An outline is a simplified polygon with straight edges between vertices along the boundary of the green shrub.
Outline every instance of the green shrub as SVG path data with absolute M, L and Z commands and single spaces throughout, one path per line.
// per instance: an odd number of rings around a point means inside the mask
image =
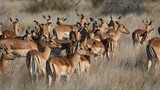
M 31 4 L 27 9 L 28 12 L 35 13 L 43 11 L 52 10 L 57 10 L 62 11 L 69 10 L 74 6 L 70 3 L 67 3 L 61 0 L 57 1 L 59 0 L 53 0 L 55 1 L 51 0 L 43 0 L 41 1 L 33 0 Z

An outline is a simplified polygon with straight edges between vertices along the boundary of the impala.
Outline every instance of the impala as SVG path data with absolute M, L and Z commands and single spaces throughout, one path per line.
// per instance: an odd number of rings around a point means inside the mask
M 112 18 L 114 17 L 110 16 L 111 19 L 109 24 L 107 25 L 110 26 L 108 27 L 113 26 L 113 29 L 110 29 L 106 32 L 110 35 L 115 35 L 116 34 L 117 26 L 116 22 L 118 22 L 121 18 L 121 16 L 120 16 L 116 18 Z
M 56 57 L 50 57 L 47 61 L 46 67 L 47 73 L 47 79 L 49 83 L 49 86 L 51 86 L 51 84 L 53 80 L 52 80 L 55 74 L 55 84 L 56 86 L 61 78 L 61 75 L 67 75 L 67 81 L 71 76 L 74 71 L 75 71 L 76 67 L 79 74 L 79 68 L 78 63 L 79 65 L 81 55 L 85 54 L 85 52 L 86 52 L 84 48 L 80 46 L 80 45 L 79 43 L 72 58 L 68 58 Z
M 103 38 L 107 38 L 112 36 L 113 35 L 109 35 L 106 33 L 104 33 L 104 29 L 107 29 L 108 28 L 108 24 L 102 19 L 101 20 L 101 24 L 97 27 L 96 32 L 100 33 L 98 34 L 103 33 Z M 98 35 L 95 36 L 95 34 L 90 34 L 93 36 L 90 38 L 97 40 L 97 41 L 101 41 L 100 38 L 100 36 Z M 95 33 L 95 32 L 94 31 L 94 33 Z
M 145 30 L 141 29 L 139 29 L 135 30 L 132 34 L 133 45 L 135 46 L 137 43 L 138 45 L 139 46 L 141 39 L 140 35 L 146 31 L 152 30 L 151 29 L 151 25 L 154 21 L 155 20 L 150 20 L 150 21 L 149 23 L 147 19 L 146 18 L 146 23 L 143 19 L 142 21 L 145 25 L 146 26 Z
M 149 40 L 149 42 L 146 48 L 146 50 L 148 58 L 148 68 L 147 66 L 149 72 L 150 69 L 153 61 L 154 62 L 155 61 L 156 62 L 155 67 L 155 69 L 158 69 L 159 68 L 160 60 L 160 38 L 158 37 L 151 36 L 150 32 L 154 30 L 152 28 L 152 30 L 144 32 L 144 33 L 140 35 L 142 38 L 140 42 L 142 43 Z
M 14 39 L 3 39 L 5 40 L 0 40 L 0 47 L 4 47 L 3 46 L 5 43 L 6 45 L 11 52 L 13 52 L 18 55 L 22 56 L 26 56 L 28 51 L 32 50 L 33 49 L 38 50 L 37 45 L 35 42 L 26 40 Z
M 19 28 L 18 19 L 16 17 L 15 21 L 16 20 L 14 23 L 11 18 L 9 18 L 10 20 L 13 24 L 14 31 L 6 30 L 3 31 L 2 34 L 3 35 L 8 37 L 13 36 L 18 36 L 18 32 Z
M 119 23 L 120 22 L 116 22 L 118 26 L 117 31 L 115 35 L 111 35 L 111 36 L 107 38 L 103 37 L 103 33 L 104 35 L 103 31 L 100 31 L 101 34 L 100 35 L 101 42 L 104 44 L 106 53 L 109 60 L 110 58 L 110 52 L 112 54 L 111 57 L 112 55 L 112 60 L 114 60 L 115 51 L 116 45 L 117 47 L 117 42 L 120 38 L 122 33 L 127 34 L 129 34 L 130 33 L 128 29 L 127 28 L 126 29 L 124 25 Z
M 49 14 L 47 19 L 43 14 L 44 19 L 48 20 L 47 21 L 46 25 L 47 24 L 51 24 L 47 26 L 47 27 L 48 30 L 46 30 L 50 32 L 51 30 L 51 26 L 53 26 L 53 20 Z
M 66 21 L 67 18 L 62 17 L 64 18 L 59 18 L 58 16 L 56 24 L 59 25 L 63 25 L 64 21 Z
M 9 60 L 13 60 L 17 57 L 16 56 L 12 54 L 8 48 L 7 48 L 5 44 L 3 47 L 4 48 L 0 50 L 0 75 L 3 73 L 6 68 L 7 64 L 8 59 Z
M 47 38 L 48 38 L 50 30 L 50 25 L 51 27 L 52 22 L 48 22 L 47 24 L 39 24 L 37 20 L 36 22 L 34 19 L 34 21 L 39 27 L 41 29 L 37 31 L 41 32 L 39 33 L 42 34 L 42 31 Z M 46 29 L 46 27 L 47 27 L 47 28 Z
M 44 38 L 43 40 L 45 40 L 44 45 L 44 50 L 45 51 L 41 52 L 37 50 L 31 50 L 27 53 L 26 62 L 27 67 L 30 75 L 33 81 L 34 77 L 36 78 L 36 82 L 37 81 L 39 80 L 39 76 L 44 75 L 45 77 L 46 71 L 45 67 L 46 69 L 46 62 L 48 59 L 50 55 L 51 50 L 48 46 L 46 42 L 47 42 L 46 39 L 47 41 L 47 36 L 46 38 L 43 34 L 43 36 L 40 36 Z

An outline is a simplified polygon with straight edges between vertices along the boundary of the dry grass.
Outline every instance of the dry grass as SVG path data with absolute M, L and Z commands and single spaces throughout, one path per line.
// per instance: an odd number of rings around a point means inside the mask
M 103 60 L 99 60 L 98 62 L 93 61 L 91 64 L 91 69 L 89 74 L 83 73 L 82 73 L 78 78 L 76 74 L 73 74 L 71 78 L 68 82 L 64 82 L 64 80 L 61 80 L 61 81 L 56 88 L 58 90 L 105 90 L 141 90 L 156 90 L 160 89 L 160 80 L 159 73 L 155 72 L 146 72 L 146 66 L 147 58 L 145 49 L 145 45 L 138 48 L 133 47 L 131 37 L 131 33 L 128 35 L 122 35 L 121 39 L 118 42 L 118 47 L 116 53 L 115 61 L 108 61 L 107 59 Z M 43 79 L 39 82 L 31 85 L 31 83 L 28 72 L 26 67 L 25 58 L 19 58 L 14 61 L 8 61 L 7 68 L 4 72 L 0 77 L 0 90 L 46 90 L 47 88 Z M 40 23 L 44 23 L 47 22 L 43 19 L 42 15 L 51 15 L 55 21 L 56 23 L 56 18 L 59 17 L 66 17 L 68 18 L 66 22 L 64 23 L 69 24 L 73 24 L 80 20 L 79 19 L 76 15 L 74 11 L 69 12 L 49 11 L 43 12 L 36 14 L 32 14 L 23 12 L 22 13 L 20 9 L 15 12 L 14 14 L 12 10 L 10 12 L 8 8 L 8 12 L 4 10 L 4 12 L 0 11 L 2 14 L 0 17 L 0 22 L 4 23 L 3 24 L 3 29 L 1 30 L 7 29 L 11 29 L 12 31 L 12 26 L 10 22 L 9 21 L 8 17 L 17 18 L 15 17 L 19 18 L 20 24 L 20 28 L 21 32 L 20 35 L 23 34 L 24 30 L 26 30 L 28 25 L 34 28 L 35 24 L 32 20 L 36 20 L 40 22 Z M 155 20 L 154 24 L 153 22 L 153 27 L 155 27 L 155 31 L 154 29 L 153 33 L 155 36 L 158 36 L 157 31 L 158 26 L 159 28 L 160 22 L 159 14 L 149 14 L 151 15 L 143 14 L 144 15 L 128 14 L 130 15 L 123 16 L 120 22 L 124 24 L 131 32 L 138 28 L 144 28 L 144 26 L 141 20 L 147 18 L 151 18 Z M 87 16 L 87 18 L 91 16 L 95 18 L 100 17 L 104 18 L 108 23 L 109 21 L 109 16 L 97 16 L 92 13 L 92 10 L 88 11 L 84 10 L 83 14 Z M 5 2 L 4 3 L 0 3 L 1 4 L 9 5 L 9 3 Z M 3 8 L 8 7 L 12 8 L 14 6 L 10 5 L 12 6 L 7 6 Z M 48 89 L 52 89 L 55 87 L 52 87 Z M 10 2 L 13 3 L 17 3 L 15 2 Z M 2 8 L 1 6 L 0 4 L 0 8 Z

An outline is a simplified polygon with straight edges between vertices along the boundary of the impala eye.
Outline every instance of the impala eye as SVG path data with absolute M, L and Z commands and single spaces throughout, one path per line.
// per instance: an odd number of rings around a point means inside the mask
M 89 48 L 87 49 L 90 51 L 93 49 Z
M 7 55 L 9 55 L 8 51 L 6 54 Z
M 80 50 L 83 50 L 85 48 L 80 48 Z

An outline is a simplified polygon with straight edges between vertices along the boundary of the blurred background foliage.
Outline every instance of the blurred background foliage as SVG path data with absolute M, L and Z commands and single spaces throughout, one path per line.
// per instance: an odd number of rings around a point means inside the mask
M 132 13 L 140 14 L 147 13 L 152 13 L 159 12 L 160 10 L 157 5 L 159 5 L 154 3 L 160 3 L 160 0 L 81 0 L 81 1 L 78 6 L 82 11 L 86 10 L 87 11 L 88 9 L 95 10 L 91 12 L 96 12 L 96 13 L 105 15 L 112 14 L 124 15 Z M 5 1 L 13 2 L 17 1 L 18 2 L 23 2 L 20 4 L 23 4 L 23 7 L 21 11 L 31 13 L 39 13 L 39 12 L 55 10 L 60 11 L 73 11 L 75 8 L 75 6 L 78 1 L 79 0 L 7 0 Z M 0 0 L 1 1 L 3 2 L 3 0 Z M 98 12 L 96 11 L 97 9 L 98 11 Z

